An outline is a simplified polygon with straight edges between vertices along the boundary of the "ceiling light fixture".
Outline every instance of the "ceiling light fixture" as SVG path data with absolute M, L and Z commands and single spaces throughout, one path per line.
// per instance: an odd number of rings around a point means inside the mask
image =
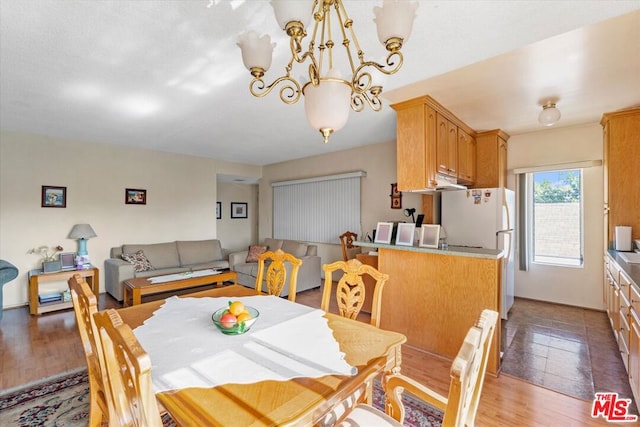
M 383 7 L 373 7 L 378 37 L 389 53 L 383 64 L 366 60 L 353 28 L 353 21 L 347 14 L 343 0 L 314 0 L 310 11 L 308 2 L 297 0 L 271 0 L 277 21 L 290 38 L 291 58 L 285 68 L 285 74 L 266 86 L 262 78 L 270 66 L 274 47 L 268 35 L 260 37 L 253 30 L 240 35 L 238 45 L 242 51 L 243 62 L 253 77 L 248 88 L 255 97 L 264 97 L 281 83 L 280 97 L 283 102 L 294 105 L 300 98 L 301 94 L 305 94 L 305 109 L 308 120 L 312 127 L 321 132 L 326 144 L 331 134 L 345 126 L 350 108 L 359 113 L 368 104 L 373 111 L 380 111 L 382 107 L 380 96 L 382 89 L 380 78 L 397 72 L 402 66 L 403 56 L 400 51 L 411 32 L 418 3 L 407 0 L 383 0 Z M 334 67 L 332 21 L 335 14 L 351 72 L 350 80 L 344 79 L 339 70 Z M 308 60 L 308 83 L 302 84 L 290 75 L 295 61 L 301 64 Z M 315 21 L 307 50 L 303 52 L 302 43 L 307 34 L 305 26 L 311 17 Z
M 560 119 L 561 115 L 560 111 L 556 108 L 556 104 L 548 100 L 547 103 L 543 105 L 543 109 L 540 113 L 538 119 L 539 123 L 546 126 L 552 126 Z

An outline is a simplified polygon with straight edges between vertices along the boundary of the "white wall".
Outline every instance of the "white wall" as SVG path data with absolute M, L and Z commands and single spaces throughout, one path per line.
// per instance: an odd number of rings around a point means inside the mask
M 602 287 L 603 281 L 603 167 L 593 167 L 583 170 L 584 248 L 584 268 L 574 268 L 535 264 L 531 264 L 528 272 L 519 271 L 516 262 L 515 285 L 515 295 L 528 298 L 597 309 L 603 309 Z M 508 169 L 582 161 L 603 159 L 603 140 L 602 127 L 598 124 L 553 129 L 513 136 L 508 140 Z M 510 183 L 513 184 L 514 178 L 510 175 Z
M 109 255 L 109 248 L 126 243 L 145 243 L 216 238 L 218 234 L 215 212 L 217 173 L 251 176 L 260 176 L 261 168 L 216 160 L 156 151 L 126 148 L 112 145 L 70 141 L 39 136 L 2 132 L 0 136 L 0 257 L 16 265 L 20 271 L 18 278 L 4 286 L 4 307 L 24 305 L 28 300 L 27 272 L 40 266 L 40 257 L 26 252 L 31 248 L 43 245 L 53 246 L 62 245 L 66 251 L 77 251 L 77 241 L 66 238 L 75 223 L 90 223 L 98 237 L 88 240 L 88 251 L 93 263 L 101 269 L 100 282 L 104 283 L 103 262 Z M 67 186 L 67 208 L 41 208 L 41 185 Z M 125 188 L 147 189 L 147 205 L 125 205 Z M 223 246 L 245 244 L 247 238 L 237 234 L 240 243 L 222 241 Z
M 395 141 L 372 145 L 265 166 L 259 190 L 260 196 L 260 218 L 259 226 L 260 240 L 272 236 L 272 183 L 286 180 L 308 178 L 361 170 L 366 172 L 367 176 L 361 179 L 361 230 L 350 230 L 358 233 L 361 239 L 365 232 L 373 232 L 378 221 L 406 221 L 411 219 L 404 216 L 403 209 L 412 207 L 417 209 L 416 214 L 421 212 L 421 195 L 412 193 L 403 193 L 402 209 L 391 209 L 390 199 L 391 183 L 396 182 L 396 146 Z M 323 263 L 328 263 L 342 258 L 340 244 L 318 244 L 318 251 Z
M 241 184 L 217 181 L 217 201 L 220 201 L 222 206 L 222 218 L 217 222 L 218 237 L 223 245 L 225 250 L 229 252 L 241 251 L 247 249 L 249 245 L 258 243 L 258 220 L 259 216 L 258 195 L 258 184 Z M 247 219 L 235 218 L 231 218 L 230 213 L 230 206 L 232 202 L 238 202 L 247 203 Z

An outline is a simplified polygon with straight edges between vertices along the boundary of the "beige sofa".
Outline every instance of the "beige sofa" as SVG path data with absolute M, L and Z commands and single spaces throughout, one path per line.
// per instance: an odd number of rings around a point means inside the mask
M 321 286 L 321 258 L 317 254 L 317 246 L 297 241 L 266 238 L 262 244 L 268 247 L 269 252 L 281 249 L 285 252 L 289 253 L 302 260 L 302 264 L 298 272 L 297 283 L 297 292 L 319 287 Z M 238 276 L 238 283 L 254 289 L 258 272 L 258 262 L 253 262 L 247 263 L 246 260 L 248 254 L 248 250 L 235 252 L 229 254 L 229 265 L 230 269 L 237 272 Z M 290 284 L 286 283 L 281 296 L 288 296 Z M 288 276 L 290 272 L 288 262 L 285 266 Z M 266 286 L 263 282 L 263 291 L 266 291 Z
M 119 301 L 123 300 L 122 282 L 131 278 L 146 277 L 212 268 L 217 269 L 225 269 L 230 266 L 219 240 L 215 239 L 196 241 L 179 241 L 151 244 L 125 244 L 121 246 L 110 248 L 110 258 L 105 260 L 104 264 L 105 270 L 105 288 L 107 292 Z M 154 268 L 152 270 L 136 272 L 133 264 L 123 259 L 122 254 L 133 254 L 141 250 Z

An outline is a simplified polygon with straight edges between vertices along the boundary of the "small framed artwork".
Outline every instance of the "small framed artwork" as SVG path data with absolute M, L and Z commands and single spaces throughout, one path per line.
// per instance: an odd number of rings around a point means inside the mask
M 397 188 L 397 183 L 392 183 L 391 186 L 391 192 L 390 196 L 391 200 L 391 208 L 394 209 L 401 209 L 402 207 L 402 194 Z
M 147 191 L 142 189 L 130 189 L 128 187 L 125 191 L 125 203 L 127 204 L 146 205 L 147 197 Z
M 59 254 L 59 257 L 61 265 L 61 269 L 64 270 L 71 270 L 75 269 L 75 261 L 76 253 L 74 252 L 64 252 Z
M 423 224 L 421 228 L 420 238 L 419 245 L 421 247 L 434 248 L 438 248 L 439 237 L 440 231 L 440 225 L 434 224 Z
M 221 219 L 221 202 L 216 202 L 216 219 Z
M 393 231 L 393 222 L 378 222 L 377 224 L 375 236 L 374 243 L 379 243 L 390 244 L 391 242 Z
M 395 244 L 405 246 L 413 246 L 415 230 L 415 223 L 399 223 L 397 230 Z
M 231 218 L 247 218 L 247 203 L 245 203 L 231 202 Z
M 42 186 L 41 207 L 66 208 L 66 203 L 67 199 L 66 192 L 67 187 L 51 186 Z

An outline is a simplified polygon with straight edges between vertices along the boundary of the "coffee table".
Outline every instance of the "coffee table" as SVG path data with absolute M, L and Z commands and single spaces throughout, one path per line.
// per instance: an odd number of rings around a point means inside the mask
M 215 283 L 217 286 L 221 286 L 224 281 L 232 281 L 234 285 L 237 285 L 237 273 L 234 271 L 226 271 L 220 273 L 200 276 L 196 277 L 189 277 L 187 274 L 183 279 L 166 281 L 159 283 L 153 283 L 147 278 L 135 278 L 129 279 L 123 282 L 123 305 L 125 306 L 141 304 L 142 296 L 196 287 Z

